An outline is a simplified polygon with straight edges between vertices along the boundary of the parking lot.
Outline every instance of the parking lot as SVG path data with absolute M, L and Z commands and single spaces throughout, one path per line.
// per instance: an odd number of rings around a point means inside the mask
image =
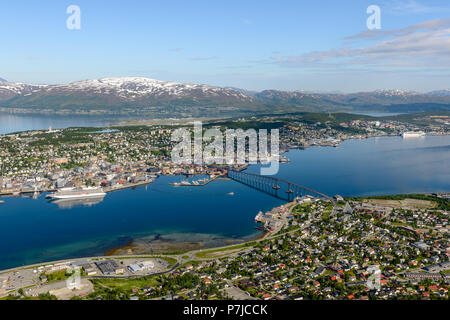
M 144 276 L 164 272 L 170 268 L 170 263 L 160 258 L 115 258 L 97 257 L 99 258 L 77 259 L 55 263 L 38 265 L 22 269 L 18 269 L 0 274 L 0 297 L 15 293 L 21 288 L 27 296 L 37 296 L 43 293 L 50 293 L 62 299 L 76 295 L 83 295 L 93 291 L 92 285 L 88 279 L 98 277 L 124 278 Z M 47 282 L 47 278 L 52 279 L 51 275 L 57 272 L 65 274 L 65 271 L 71 273 L 77 268 L 83 276 L 81 280 L 81 289 L 73 291 L 68 288 L 65 279 Z

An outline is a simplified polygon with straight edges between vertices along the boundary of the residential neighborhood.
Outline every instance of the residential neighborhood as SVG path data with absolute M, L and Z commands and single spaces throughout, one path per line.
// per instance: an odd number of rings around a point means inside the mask
M 4 284 L 1 289 L 4 295 L 10 290 L 15 289 L 19 296 L 8 294 L 6 298 L 24 298 L 40 294 L 62 293 L 56 288 L 44 293 L 48 281 L 64 280 L 72 274 L 76 265 L 81 268 L 84 287 L 72 289 L 70 299 L 129 299 L 133 300 L 152 299 L 185 299 L 198 300 L 223 299 L 292 300 L 327 299 L 331 300 L 414 299 L 449 299 L 448 293 L 450 276 L 449 213 L 447 200 L 436 202 L 405 197 L 401 200 L 362 198 L 343 198 L 337 195 L 334 202 L 304 197 L 265 213 L 258 213 L 259 219 L 271 219 L 264 237 L 239 245 L 172 254 L 164 257 L 94 258 L 41 266 L 0 275 Z M 18 290 L 19 278 L 21 285 L 30 288 Z M 61 297 L 67 297 L 67 289 Z

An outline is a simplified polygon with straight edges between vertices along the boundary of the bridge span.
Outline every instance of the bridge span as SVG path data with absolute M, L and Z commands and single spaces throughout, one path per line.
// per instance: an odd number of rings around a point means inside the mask
M 319 198 L 332 201 L 334 204 L 334 199 L 326 194 L 320 192 L 282 179 L 271 176 L 264 176 L 250 173 L 233 171 L 228 171 L 228 177 L 236 181 L 258 190 L 275 197 L 289 202 L 298 197 L 310 196 L 315 198 Z

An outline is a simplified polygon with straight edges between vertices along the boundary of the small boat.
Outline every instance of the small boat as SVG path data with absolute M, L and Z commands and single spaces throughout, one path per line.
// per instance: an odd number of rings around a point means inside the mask
M 288 158 L 284 156 L 280 156 L 279 162 L 282 163 L 290 163 L 290 159 L 288 159 Z
M 3 204 L 6 203 L 2 200 L 0 200 L 0 204 Z
M 277 185 L 272 187 L 272 188 L 276 190 L 279 190 L 280 188 L 281 187 Z
M 231 192 L 226 195 L 234 196 L 234 192 Z

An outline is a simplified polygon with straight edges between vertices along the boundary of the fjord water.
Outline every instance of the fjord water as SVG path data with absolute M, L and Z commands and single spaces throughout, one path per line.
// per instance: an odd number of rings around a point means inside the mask
M 292 150 L 285 154 L 292 162 L 287 165 L 281 164 L 277 177 L 317 190 L 329 195 L 356 196 L 364 196 L 392 194 L 446 192 L 450 192 L 450 135 L 445 136 L 429 136 L 417 138 L 387 137 L 379 137 L 360 140 L 348 140 L 342 143 L 337 148 L 329 147 L 312 147 L 305 150 Z M 259 173 L 259 166 L 251 166 L 247 172 Z
M 57 129 L 61 129 L 71 127 L 101 127 L 110 125 L 115 123 L 119 120 L 123 120 L 123 116 L 119 118 L 119 117 L 112 116 L 74 115 L 69 117 L 61 115 L 46 115 L 42 114 L 38 115 L 34 114 L 22 114 L 4 113 L 0 112 L 0 134 L 5 134 L 23 131 L 36 130 L 45 130 L 50 128 Z
M 205 187 L 177 187 L 169 186 L 170 182 L 180 181 L 182 177 L 160 177 L 154 183 L 144 187 L 123 190 L 108 194 L 101 203 L 90 206 L 76 206 L 72 208 L 62 209 L 42 196 L 37 199 L 27 198 L 6 198 L 4 203 L 0 208 L 0 269 L 22 265 L 75 257 L 102 255 L 109 249 L 126 244 L 132 239 L 151 235 L 179 233 L 185 233 L 188 241 L 189 235 L 206 234 L 216 237 L 241 238 L 258 233 L 254 219 L 259 210 L 268 210 L 283 203 L 281 200 L 265 196 L 236 182 L 230 181 L 216 181 Z
M 204 187 L 171 187 L 168 182 L 180 181 L 182 177 L 161 177 L 149 186 L 115 192 L 107 195 L 103 202 L 87 207 L 76 207 L 63 209 L 41 197 L 37 199 L 25 198 L 5 198 L 5 204 L 0 205 L 0 269 L 53 260 L 103 254 L 108 249 L 125 244 L 132 239 L 159 234 L 163 235 L 176 233 L 185 234 L 188 241 L 193 234 L 208 234 L 212 237 L 242 238 L 256 234 L 254 219 L 259 210 L 268 210 L 283 203 L 282 201 L 233 181 L 216 181 Z M 398 137 L 387 137 L 345 141 L 338 147 L 314 147 L 303 150 L 293 150 L 285 154 L 292 162 L 280 165 L 280 170 L 277 176 L 331 195 L 340 194 L 346 196 L 424 192 L 450 192 L 450 136 L 428 136 L 423 138 L 405 139 Z M 259 165 L 249 167 L 248 172 L 259 173 Z M 228 194 L 234 191 L 234 196 Z
M 140 119 L 138 116 L 116 115 L 73 115 L 69 116 L 65 115 L 43 114 L 30 114 L 12 113 L 0 112 L 0 134 L 5 134 L 23 131 L 36 130 L 46 130 L 50 128 L 57 129 L 62 129 L 70 127 L 104 127 L 119 123 L 125 120 Z M 363 114 L 378 117 L 395 115 L 400 113 L 362 112 L 355 111 L 354 114 Z

